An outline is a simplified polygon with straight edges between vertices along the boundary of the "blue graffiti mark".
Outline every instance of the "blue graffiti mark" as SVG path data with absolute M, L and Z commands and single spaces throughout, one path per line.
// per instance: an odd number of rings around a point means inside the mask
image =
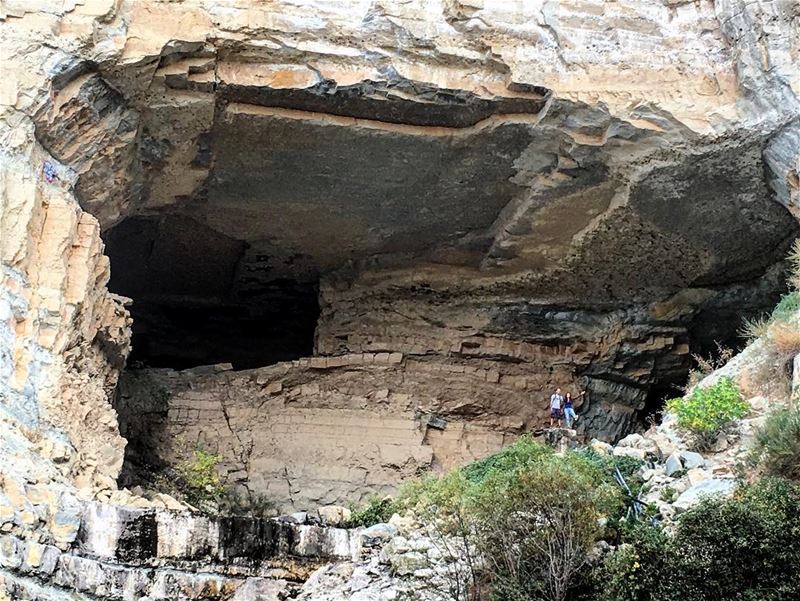
M 48 183 L 52 183 L 53 181 L 57 179 L 57 173 L 55 168 L 49 161 L 45 161 L 43 168 L 43 173 L 45 178 Z

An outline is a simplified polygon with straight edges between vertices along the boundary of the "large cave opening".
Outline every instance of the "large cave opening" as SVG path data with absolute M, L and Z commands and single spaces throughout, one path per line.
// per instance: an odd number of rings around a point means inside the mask
M 319 314 L 317 281 L 302 272 L 300 278 L 274 277 L 270 266 L 281 259 L 269 254 L 252 254 L 252 245 L 219 233 L 187 216 L 168 215 L 161 217 L 136 217 L 127 219 L 105 233 L 106 250 L 113 267 L 109 290 L 133 299 L 129 308 L 133 321 L 132 350 L 128 365 L 182 369 L 202 365 L 229 363 L 236 369 L 251 368 L 312 355 L 315 329 Z
M 443 469 L 487 455 L 525 432 L 535 432 L 547 423 L 547 399 L 553 389 L 586 390 L 579 436 L 616 441 L 660 409 L 663 398 L 677 393 L 691 365 L 691 354 L 735 338 L 742 316 L 768 310 L 783 287 L 781 261 L 798 230 L 796 220 L 776 200 L 764 177 L 762 140 L 749 138 L 722 145 L 682 142 L 678 132 L 645 129 L 611 116 L 605 107 L 558 100 L 541 88 L 458 78 L 448 86 L 404 79 L 395 72 L 328 72 L 349 82 L 338 86 L 320 77 L 325 65 L 267 65 L 249 55 L 217 57 L 190 48 L 159 59 L 146 94 L 123 95 L 127 80 L 118 73 L 83 70 L 37 121 L 37 138 L 60 161 L 76 165 L 76 193 L 84 208 L 100 220 L 111 266 L 110 290 L 132 299 L 133 349 L 115 399 L 121 432 L 128 441 L 128 466 L 177 465 L 187 456 L 175 441 L 219 453 L 227 481 L 296 508 L 391 492 L 402 479 L 429 469 Z

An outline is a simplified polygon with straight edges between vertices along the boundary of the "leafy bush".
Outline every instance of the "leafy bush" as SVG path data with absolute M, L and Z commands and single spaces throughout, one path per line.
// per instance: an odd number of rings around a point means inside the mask
M 695 447 L 702 449 L 709 449 L 721 434 L 730 428 L 733 423 L 747 414 L 749 406 L 743 399 L 737 384 L 729 377 L 723 377 L 713 385 L 705 388 L 696 387 L 691 394 L 685 397 L 669 400 L 666 405 L 667 410 L 677 415 L 678 419 L 678 426 L 690 432 L 693 436 Z
M 673 598 L 686 600 L 715 598 L 736 600 L 800 598 L 800 491 L 784 481 L 768 479 L 743 490 L 736 498 L 728 500 L 707 500 L 680 520 L 678 531 L 671 547 L 675 574 Z
M 598 596 L 605 601 L 617 600 L 634 601 L 702 601 L 713 599 L 736 601 L 767 601 L 800 598 L 800 488 L 784 480 L 769 478 L 741 489 L 732 499 L 707 499 L 680 518 L 675 535 L 670 538 L 657 529 L 639 526 L 627 534 L 627 544 L 608 558 L 596 574 Z
M 592 597 L 601 601 L 648 601 L 658 599 L 659 592 L 665 588 L 664 582 L 669 576 L 668 538 L 664 531 L 659 527 L 643 523 L 637 523 L 627 530 L 625 537 L 626 543 L 620 546 L 616 552 L 608 556 L 603 565 L 595 571 L 596 591 Z
M 547 599 L 558 601 L 566 599 L 587 559 L 587 554 L 601 535 L 599 520 L 602 514 L 599 508 L 607 504 L 610 490 L 605 486 L 596 487 L 594 479 L 588 474 L 576 471 L 558 456 L 545 456 L 539 462 L 511 473 L 496 471 L 488 477 L 469 503 L 476 543 L 493 582 L 495 599 Z
M 178 472 L 185 485 L 185 493 L 190 502 L 197 505 L 212 502 L 217 502 L 225 491 L 217 471 L 217 466 L 223 458 L 220 454 L 212 453 L 201 448 L 194 450 L 192 457 L 179 463 L 177 467 Z
M 545 457 L 553 454 L 552 449 L 534 441 L 529 436 L 523 436 L 513 444 L 486 458 L 466 465 L 460 470 L 467 481 L 474 484 L 479 484 L 494 472 L 511 472 L 536 462 Z
M 467 580 L 454 573 L 452 590 L 459 591 L 455 598 L 474 598 L 474 593 L 464 594 L 465 584 L 473 589 L 491 582 L 497 599 L 516 599 L 541 598 L 562 601 L 578 581 L 589 550 L 606 531 L 600 526 L 602 517 L 616 523 L 625 511 L 622 493 L 612 477 L 617 465 L 632 478 L 642 462 L 601 456 L 591 452 L 571 452 L 561 455 L 527 437 L 523 438 L 498 453 L 440 477 L 430 477 L 407 484 L 401 489 L 392 505 L 393 510 L 412 508 L 421 519 L 429 524 L 442 547 L 449 546 L 447 540 L 456 538 L 468 559 L 474 554 L 485 558 L 483 563 L 469 562 L 473 569 Z M 360 511 L 372 518 L 384 510 L 384 505 L 369 505 Z
M 763 466 L 768 474 L 793 480 L 800 481 L 800 408 L 796 407 L 792 408 L 783 407 L 772 412 L 767 418 L 765 424 L 756 432 L 756 442 L 753 454 L 754 461 Z
M 401 509 L 393 499 L 387 497 L 371 496 L 363 507 L 351 507 L 351 517 L 347 525 L 349 527 L 368 527 L 380 523 L 384 523 L 388 521 L 394 513 Z
M 800 310 L 800 291 L 795 290 L 784 295 L 776 306 L 772 313 L 772 319 L 775 321 L 785 321 L 789 319 Z

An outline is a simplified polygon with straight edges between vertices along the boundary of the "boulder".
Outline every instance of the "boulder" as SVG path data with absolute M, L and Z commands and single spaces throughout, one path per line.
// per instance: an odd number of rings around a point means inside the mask
M 665 471 L 666 475 L 671 476 L 682 469 L 683 467 L 680 456 L 673 452 L 667 459 L 665 463 Z
M 284 580 L 279 580 L 256 577 L 246 578 L 244 583 L 237 589 L 230 601 L 281 601 L 288 597 L 288 583 Z
M 622 456 L 632 457 L 644 461 L 647 456 L 646 450 L 629 447 L 618 447 L 620 446 L 614 448 L 613 455 L 617 457 L 624 457 Z
M 618 447 L 625 447 L 642 448 L 642 446 L 645 442 L 646 439 L 640 434 L 634 433 L 627 436 L 620 440 L 617 444 Z
M 694 485 L 683 492 L 673 504 L 673 506 L 677 512 L 684 512 L 701 501 L 705 497 L 722 495 L 727 496 L 733 492 L 736 486 L 734 481 L 729 479 L 719 479 L 711 478 Z
M 325 525 L 336 527 L 346 524 L 351 519 L 351 511 L 346 507 L 335 505 L 329 505 L 318 508 L 318 514 L 321 521 Z
M 303 511 L 298 511 L 285 516 L 281 516 L 279 520 L 301 525 L 306 524 L 308 519 L 308 513 Z
M 705 464 L 705 459 L 699 453 L 683 450 L 680 454 L 684 466 L 687 470 L 699 467 L 703 467 Z
M 646 455 L 650 455 L 654 457 L 661 457 L 661 452 L 656 442 L 653 440 L 640 434 L 635 433 L 629 435 L 622 439 L 617 443 L 617 447 L 638 449 L 644 451 Z
M 730 445 L 728 438 L 725 434 L 721 434 L 718 438 L 713 447 L 713 451 L 716 453 L 724 452 Z
M 694 486 L 705 480 L 709 477 L 708 473 L 702 468 L 693 468 L 688 471 L 687 475 L 690 485 Z
M 666 457 L 676 452 L 677 448 L 674 442 L 670 438 L 660 431 L 648 433 L 648 438 L 655 443 L 661 456 Z
M 589 443 L 592 450 L 602 455 L 607 455 L 613 453 L 613 447 L 609 443 L 596 439 L 592 439 L 590 443 Z
M 388 523 L 400 532 L 404 532 L 413 528 L 416 523 L 416 520 L 413 515 L 409 514 L 402 516 L 396 513 L 391 516 Z
M 380 523 L 369 527 L 362 531 L 359 535 L 362 546 L 377 546 L 391 539 L 397 535 L 397 528 L 390 524 Z
M 389 555 L 388 559 L 394 573 L 398 575 L 407 575 L 412 574 L 418 570 L 428 568 L 430 564 L 427 555 L 418 552 L 413 551 L 405 553 Z

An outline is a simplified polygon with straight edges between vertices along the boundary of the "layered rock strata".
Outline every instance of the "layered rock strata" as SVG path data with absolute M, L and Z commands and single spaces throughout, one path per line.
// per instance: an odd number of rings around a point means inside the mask
M 1 598 L 46 601 L 66 598 L 84 600 L 116 599 L 187 600 L 275 601 L 297 593 L 308 576 L 323 563 L 350 558 L 358 548 L 359 540 L 356 533 L 288 519 L 274 520 L 235 517 L 213 518 L 163 510 L 127 508 L 97 503 L 79 504 L 70 518 L 77 526 L 70 542 L 58 546 L 0 533 L 0 594 L 11 595 Z
M 797 231 L 798 169 L 798 19 L 793 2 L 537 2 L 514 5 L 474 2 L 250 2 L 127 0 L 5 0 L 0 7 L 0 51 L 5 59 L 0 94 L 0 391 L 3 494 L 29 500 L 10 528 L 14 537 L 57 539 L 61 507 L 114 488 L 125 450 L 110 399 L 132 335 L 125 300 L 108 292 L 109 264 L 100 235 L 108 242 L 113 291 L 130 297 L 137 360 L 178 367 L 227 361 L 249 368 L 314 352 L 326 368 L 286 365 L 286 390 L 312 385 L 297 397 L 306 409 L 330 402 L 339 412 L 358 405 L 358 422 L 375 426 L 371 394 L 383 389 L 406 426 L 411 408 L 430 408 L 489 432 L 481 450 L 537 421 L 543 394 L 556 383 L 589 389 L 586 432 L 616 439 L 648 404 L 686 372 L 688 352 L 730 335 L 744 313 L 770 306 L 780 291 L 780 259 Z M 448 463 L 470 455 L 459 438 L 447 453 L 408 435 L 399 447 L 414 456 Z M 223 380 L 199 377 L 202 387 L 219 393 Z M 398 364 L 368 364 L 375 355 L 402 357 Z M 234 323 L 239 344 L 220 343 Z M 259 398 L 247 372 L 243 389 Z M 411 394 L 407 411 L 392 402 Z M 345 357 L 363 357 L 356 370 Z M 288 392 L 275 395 L 290 408 Z

